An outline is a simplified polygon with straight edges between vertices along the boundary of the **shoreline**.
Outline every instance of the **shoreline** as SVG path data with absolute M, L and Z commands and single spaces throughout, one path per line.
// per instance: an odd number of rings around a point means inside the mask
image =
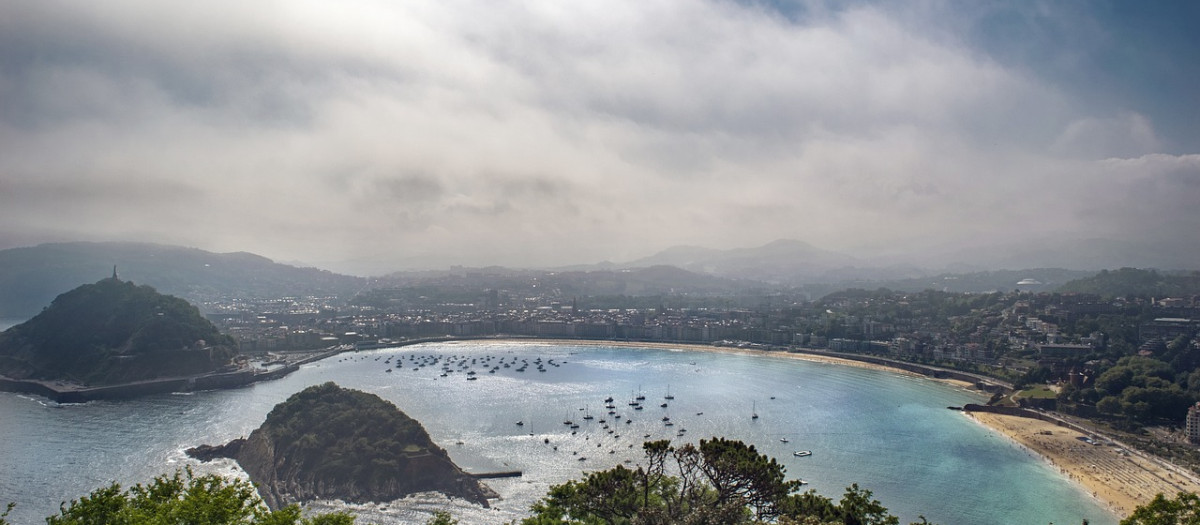
M 1102 436 L 1091 445 L 1080 438 L 1096 437 L 1046 420 L 1029 417 L 978 411 L 963 411 L 966 417 L 1037 456 L 1098 501 L 1119 519 L 1126 518 L 1136 507 L 1149 503 L 1160 491 L 1170 498 L 1180 491 L 1200 493 L 1200 479 L 1189 474 L 1180 474 L 1182 469 L 1163 467 L 1164 459 L 1149 457 Z M 796 359 L 819 363 L 870 369 L 926 378 L 960 388 L 980 391 L 978 384 L 959 379 L 941 378 L 902 368 L 844 357 L 804 351 L 771 351 L 700 344 L 593 340 L 521 338 L 503 338 L 495 341 L 588 346 L 608 346 L 676 350 Z
M 837 365 L 882 371 L 932 380 L 967 389 L 986 391 L 987 388 L 980 388 L 980 381 L 972 382 L 960 377 L 951 377 L 955 372 L 927 366 L 908 363 L 895 363 L 910 366 L 905 368 L 882 362 L 887 360 L 870 356 L 843 355 L 811 349 L 781 350 L 768 350 L 696 343 L 647 342 L 557 338 L 553 339 L 512 337 L 486 339 L 495 342 L 531 342 L 552 345 L 602 346 L 672 350 L 681 350 L 711 353 L 720 353 L 758 357 L 773 357 L 808 361 L 817 363 Z M 1005 388 L 1009 387 L 998 380 L 986 381 L 988 388 Z M 922 371 L 949 373 L 948 374 L 926 373 Z M 480 339 L 468 339 L 473 342 Z
M 1055 422 L 1024 416 L 978 411 L 966 411 L 966 416 L 1041 458 L 1104 505 L 1121 519 L 1125 518 L 1137 507 L 1149 503 L 1158 492 L 1172 498 L 1180 491 L 1200 493 L 1200 482 L 1194 476 L 1182 474 L 1163 465 L 1164 460 L 1147 456 L 1104 437 L 1086 434 L 1076 429 L 1059 425 Z
M 1086 434 L 1051 421 L 1015 415 L 965 410 L 967 417 L 1038 456 L 1099 501 L 1119 518 L 1124 518 L 1136 507 L 1148 503 L 1159 491 L 1172 498 L 1179 490 L 1200 493 L 1200 479 L 1176 466 L 1165 467 L 1166 460 L 1146 455 L 1103 437 L 1104 445 L 1093 445 L 1081 440 Z M 1001 381 L 935 367 L 899 362 L 873 356 L 845 355 L 811 349 L 795 349 L 783 350 L 715 345 L 711 344 L 524 337 L 469 337 L 465 338 L 427 338 L 405 341 L 379 348 L 396 348 L 426 343 L 482 342 L 585 346 L 602 346 L 733 354 L 754 357 L 764 356 L 875 370 L 933 380 L 953 387 L 983 393 L 1011 387 Z M 147 394 L 146 383 L 93 388 L 49 388 L 46 381 L 0 381 L 0 390 L 41 395 L 62 403 L 67 396 L 71 402 L 128 397 Z M 325 350 L 284 368 L 243 383 L 280 378 L 305 364 L 356 350 L 344 348 Z M 196 383 L 178 385 L 179 377 L 149 382 L 155 392 L 199 390 Z M 234 387 L 230 384 L 207 384 L 218 389 Z

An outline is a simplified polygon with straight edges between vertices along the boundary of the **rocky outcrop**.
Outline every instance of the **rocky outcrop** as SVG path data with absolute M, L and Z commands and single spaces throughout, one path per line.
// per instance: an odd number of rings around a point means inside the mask
M 414 493 L 434 491 L 487 506 L 487 500 L 497 495 L 454 464 L 444 449 L 434 444 L 420 424 L 389 403 L 374 395 L 342 388 L 331 382 L 297 393 L 273 409 L 262 426 L 246 437 L 221 446 L 201 446 L 187 451 L 191 456 L 204 461 L 217 457 L 230 457 L 238 462 L 258 488 L 261 497 L 272 509 L 312 500 L 339 500 L 355 503 L 392 501 Z

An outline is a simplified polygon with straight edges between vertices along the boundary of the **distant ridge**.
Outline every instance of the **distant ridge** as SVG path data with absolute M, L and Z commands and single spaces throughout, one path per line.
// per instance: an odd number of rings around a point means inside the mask
M 824 275 L 834 270 L 853 266 L 862 262 L 849 255 L 817 248 L 803 241 L 788 239 L 780 239 L 758 247 L 721 250 L 690 246 L 678 246 L 669 248 L 651 256 L 626 263 L 621 267 L 642 267 L 660 265 L 674 266 L 694 272 L 729 278 L 740 278 L 775 283 L 810 282 L 823 279 Z
M 113 266 L 117 266 L 122 278 L 152 286 L 163 293 L 180 297 L 197 305 L 211 297 L 269 298 L 308 295 L 349 295 L 365 286 L 365 279 L 337 274 L 313 268 L 300 268 L 276 263 L 264 257 L 245 252 L 219 254 L 193 248 L 145 243 L 107 243 L 76 242 L 47 244 L 31 247 L 0 250 L 0 317 L 29 318 L 59 294 L 110 274 Z
M 1188 297 L 1200 295 L 1200 271 L 1170 273 L 1131 268 L 1122 268 L 1114 271 L 1104 270 L 1093 276 L 1068 282 L 1061 286 L 1057 291 L 1093 294 L 1108 298 L 1130 296 L 1153 297 Z

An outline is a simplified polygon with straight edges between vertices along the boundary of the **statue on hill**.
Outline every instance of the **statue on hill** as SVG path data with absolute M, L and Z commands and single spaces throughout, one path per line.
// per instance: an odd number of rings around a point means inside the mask
M 247 473 L 270 508 L 277 509 L 289 504 L 321 499 L 358 503 L 391 501 L 414 493 L 434 491 L 488 506 L 487 500 L 498 496 L 475 478 L 465 473 L 451 461 L 446 451 L 434 444 L 422 426 L 390 403 L 372 394 L 343 388 L 330 382 L 307 388 L 274 407 L 263 424 L 248 436 L 217 447 L 205 445 L 187 450 L 188 454 L 203 461 L 224 457 L 235 459 Z
M 118 279 L 115 265 L 113 276 L 62 294 L 33 318 L 0 334 L 0 374 L 13 379 L 25 379 L 67 381 L 90 386 L 110 385 L 170 377 L 192 376 L 218 371 L 230 366 L 236 353 L 233 339 L 220 333 L 193 305 L 179 298 L 160 294 L 151 288 Z

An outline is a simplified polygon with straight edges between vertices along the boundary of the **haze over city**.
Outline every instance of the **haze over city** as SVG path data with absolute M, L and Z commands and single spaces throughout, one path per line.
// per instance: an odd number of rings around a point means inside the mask
M 960 256 L 975 264 L 1013 250 L 1111 246 L 1114 253 L 1162 254 L 1151 263 L 1181 269 L 1200 256 L 1200 35 L 1193 30 L 1200 8 L 1189 2 L 639 2 L 142 2 L 75 3 L 9 0 L 0 8 L 0 249 L 76 239 L 162 242 L 218 251 L 243 251 L 360 275 L 403 269 L 468 265 L 549 266 L 635 260 L 676 244 L 738 249 L 790 238 L 878 263 L 931 263 Z

